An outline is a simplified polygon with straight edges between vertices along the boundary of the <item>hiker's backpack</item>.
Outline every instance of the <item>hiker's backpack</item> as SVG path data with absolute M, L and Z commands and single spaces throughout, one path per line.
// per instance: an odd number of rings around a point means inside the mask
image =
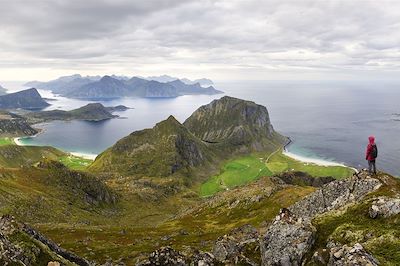
M 373 146 L 372 144 L 371 155 L 374 159 L 377 158 L 378 154 L 378 150 L 376 145 L 374 144 Z

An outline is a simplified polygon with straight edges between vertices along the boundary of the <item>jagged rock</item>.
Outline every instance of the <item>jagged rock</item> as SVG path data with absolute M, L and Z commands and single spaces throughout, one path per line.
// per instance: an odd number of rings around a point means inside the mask
M 311 219 L 320 214 L 343 207 L 345 205 L 359 200 L 369 193 L 378 189 L 383 184 L 377 179 L 367 176 L 366 172 L 361 172 L 360 174 L 352 176 L 353 177 L 332 182 L 325 185 L 320 189 L 309 195 L 304 199 L 296 203 L 289 208 L 291 212 L 305 219 Z
M 312 259 L 318 265 L 326 265 L 329 259 L 329 254 L 330 256 L 328 249 L 321 249 L 323 250 L 319 250 L 314 253 Z
M 190 265 L 197 266 L 211 266 L 215 265 L 215 259 L 214 255 L 208 252 L 206 252 L 196 251 L 193 255 L 190 260 Z
M 142 266 L 149 265 L 175 265 L 180 266 L 187 265 L 189 264 L 186 257 L 182 254 L 180 252 L 176 251 L 170 247 L 163 247 L 155 251 L 150 254 L 147 260 L 140 263 L 138 265 Z
M 316 229 L 312 226 L 310 221 L 299 218 L 287 209 L 282 209 L 279 215 L 275 219 L 271 226 L 268 229 L 264 236 L 260 241 L 262 265 L 294 265 L 301 265 L 302 262 L 305 255 L 311 248 L 315 240 Z
M 231 231 L 228 235 L 224 235 L 217 240 L 213 248 L 213 254 L 216 260 L 223 263 L 228 263 L 235 264 L 239 263 L 243 265 L 257 265 L 259 255 L 258 248 L 258 232 L 255 228 L 250 225 L 245 225 Z
M 330 256 L 328 266 L 344 266 L 342 265 L 348 266 L 352 265 L 367 266 L 375 266 L 379 265 L 378 260 L 372 256 L 372 255 L 365 251 L 362 245 L 357 242 L 353 247 L 349 247 L 345 245 L 344 246 L 332 248 L 330 252 Z
M 51 241 L 27 225 L 17 222 L 13 216 L 5 215 L 0 218 L 0 261 L 3 265 L 14 264 L 20 265 L 21 263 L 24 265 L 38 265 L 39 261 L 39 257 L 47 257 L 53 259 L 47 264 L 56 266 L 59 261 L 62 265 L 68 263 L 71 265 L 90 266 L 89 262 L 61 248 Z
M 372 218 L 376 218 L 380 216 L 387 218 L 391 216 L 396 215 L 400 213 L 400 199 L 396 198 L 379 197 L 378 199 L 374 200 L 369 210 L 369 216 Z

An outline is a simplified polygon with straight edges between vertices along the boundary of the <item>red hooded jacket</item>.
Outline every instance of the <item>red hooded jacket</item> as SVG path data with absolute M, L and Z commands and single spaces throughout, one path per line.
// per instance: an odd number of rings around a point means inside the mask
M 375 143 L 375 138 L 374 136 L 370 136 L 369 139 L 369 143 L 366 150 L 366 160 L 370 161 L 374 161 L 376 158 L 373 157 L 372 153 L 373 145 L 377 145 Z

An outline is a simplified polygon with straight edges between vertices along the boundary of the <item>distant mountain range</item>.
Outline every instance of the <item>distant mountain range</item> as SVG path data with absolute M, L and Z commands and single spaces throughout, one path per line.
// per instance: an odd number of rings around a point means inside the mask
M 46 107 L 50 105 L 43 99 L 36 89 L 33 88 L 21 91 L 0 96 L 0 109 L 16 109 L 20 108 L 25 109 L 41 109 Z
M 175 97 L 185 95 L 207 94 L 209 95 L 223 93 L 215 89 L 213 86 L 203 87 L 202 84 L 212 84 L 211 80 L 204 79 L 193 81 L 186 79 L 180 80 L 169 76 L 151 77 L 147 78 L 135 77 L 130 78 L 123 76 L 88 76 L 84 77 L 78 74 L 70 76 L 66 76 L 47 82 L 42 82 L 34 81 L 26 83 L 25 86 L 31 86 L 39 89 L 50 90 L 57 94 L 67 97 L 74 98 L 97 99 L 104 98 L 135 97 Z

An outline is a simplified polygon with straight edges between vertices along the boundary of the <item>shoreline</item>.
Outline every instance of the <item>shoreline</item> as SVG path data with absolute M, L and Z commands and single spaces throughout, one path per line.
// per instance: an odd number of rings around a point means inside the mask
M 79 152 L 71 152 L 59 149 L 67 154 L 85 159 L 92 160 L 94 161 L 98 154 L 94 154 Z M 13 138 L 14 143 L 18 146 L 28 146 L 30 145 L 26 145 L 20 140 L 27 137 L 28 137 L 32 138 L 37 136 L 43 132 L 43 130 L 37 134 L 32 136 L 28 136 L 18 137 Z
M 76 157 L 79 157 L 85 159 L 92 160 L 94 161 L 98 155 L 94 154 L 85 153 L 79 152 L 65 152 L 72 155 Z
M 330 166 L 335 166 L 344 167 L 352 169 L 357 172 L 359 171 L 355 168 L 350 166 L 345 165 L 344 163 L 340 163 L 326 160 L 325 159 L 313 158 L 297 154 L 291 152 L 286 148 L 293 142 L 289 137 L 288 139 L 288 143 L 285 144 L 283 148 L 282 154 L 300 162 L 307 163 L 316 164 L 316 165 L 329 167 Z

